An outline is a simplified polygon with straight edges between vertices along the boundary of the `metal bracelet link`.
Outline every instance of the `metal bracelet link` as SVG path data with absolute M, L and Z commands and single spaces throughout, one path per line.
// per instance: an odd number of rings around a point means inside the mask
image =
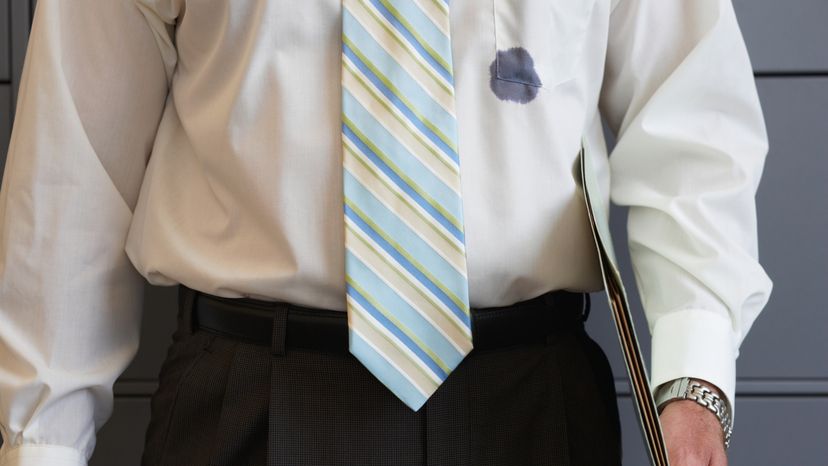
M 696 382 L 691 382 L 687 390 L 685 397 L 693 400 L 713 412 L 719 420 L 725 434 L 724 444 L 726 449 L 729 447 L 730 440 L 732 433 L 732 424 L 729 410 L 727 404 L 711 390 L 707 387 Z

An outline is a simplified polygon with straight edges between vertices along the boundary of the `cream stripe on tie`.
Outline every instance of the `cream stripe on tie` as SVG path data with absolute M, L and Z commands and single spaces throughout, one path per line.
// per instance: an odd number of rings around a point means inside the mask
M 447 0 L 342 0 L 342 121 L 346 291 L 350 350 L 379 381 L 416 412 L 472 349 L 451 48 L 449 28 L 449 5 Z

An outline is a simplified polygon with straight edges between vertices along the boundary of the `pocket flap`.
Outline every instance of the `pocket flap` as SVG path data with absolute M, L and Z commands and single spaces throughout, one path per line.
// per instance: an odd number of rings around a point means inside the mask
M 495 41 L 497 49 L 495 68 L 497 78 L 539 87 L 551 87 L 572 78 L 582 52 L 591 13 L 596 0 L 492 0 L 495 25 Z

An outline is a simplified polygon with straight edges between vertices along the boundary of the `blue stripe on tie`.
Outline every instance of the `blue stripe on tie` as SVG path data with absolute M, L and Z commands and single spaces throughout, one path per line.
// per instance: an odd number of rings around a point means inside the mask
M 446 28 L 447 0 L 422 8 L 409 0 L 346 0 L 342 10 L 342 71 L 355 74 L 372 96 L 360 101 L 345 84 L 342 89 L 342 134 L 346 156 L 353 156 L 372 171 L 358 178 L 349 169 L 348 159 L 343 167 L 344 216 L 347 229 L 345 251 L 346 291 L 349 315 L 349 352 L 398 398 L 416 412 L 432 394 L 469 352 L 455 347 L 453 338 L 440 333 L 447 330 L 430 320 L 445 324 L 445 316 L 464 325 L 464 347 L 471 343 L 466 266 L 444 258 L 442 248 L 432 248 L 429 242 L 432 227 L 444 231 L 465 245 L 461 194 L 459 190 L 459 171 L 450 179 L 433 164 L 452 160 L 455 168 L 459 167 L 457 121 L 455 117 L 450 37 Z M 436 148 L 439 160 L 424 158 L 432 155 L 406 144 L 412 134 L 428 147 Z M 385 127 L 385 111 L 373 116 L 381 104 L 403 123 L 403 127 Z M 371 14 L 362 25 L 349 9 L 366 8 Z M 394 59 L 397 53 L 406 53 L 405 60 L 414 59 L 421 67 L 408 73 L 411 63 Z M 386 183 L 392 192 L 379 191 L 379 183 Z M 406 210 L 407 203 L 417 211 Z
M 442 128 L 445 123 L 455 118 L 444 109 L 428 94 L 423 86 L 403 68 L 394 56 L 394 51 L 385 49 L 368 31 L 362 23 L 345 9 L 344 16 L 345 26 L 349 27 L 347 37 L 382 73 L 386 75 L 409 100 L 416 100 L 418 105 L 432 122 L 437 126 Z
M 350 251 L 345 251 L 350 262 L 346 264 L 346 271 L 367 293 L 379 302 L 400 321 L 403 326 L 412 330 L 421 340 L 426 347 L 430 349 L 448 366 L 460 361 L 463 357 L 445 336 L 444 336 L 435 328 L 435 324 L 430 323 L 379 276 L 365 265 L 362 260 Z M 396 328 L 392 322 L 385 317 L 381 318 L 371 313 L 374 317 L 390 330 Z M 424 362 L 428 363 L 431 359 L 427 354 L 423 353 L 422 357 Z M 444 370 L 437 365 L 435 370 L 436 374 L 444 374 Z M 367 305 L 362 305 L 367 309 Z
M 369 345 L 354 331 L 349 331 L 349 348 L 351 353 L 355 355 L 366 368 L 384 385 L 390 388 L 392 392 L 406 404 L 417 410 L 426 402 L 427 398 L 415 387 L 392 365 L 379 354 Z
M 438 128 L 453 128 L 455 118 L 435 101 L 426 91 L 424 87 L 402 67 L 392 54 L 381 45 L 349 11 L 345 10 L 343 20 L 348 28 L 348 38 L 370 62 L 394 84 L 406 98 L 410 100 L 424 116 Z M 350 48 L 345 43 L 345 48 Z
M 344 27 L 348 27 L 348 38 L 371 63 L 380 72 L 415 106 L 414 110 L 421 114 L 436 127 L 444 129 L 448 138 L 454 143 L 456 123 L 454 116 L 448 112 L 425 91 L 422 85 L 409 74 L 389 52 L 380 45 L 351 13 L 345 10 L 343 14 Z M 347 43 L 343 42 L 343 51 L 354 63 L 358 62 L 364 65 Z M 358 67 L 366 75 L 365 70 L 374 75 L 368 68 Z
M 346 115 L 365 136 L 381 152 L 420 188 L 431 196 L 442 208 L 459 221 L 463 213 L 460 209 L 461 199 L 459 194 L 448 186 L 429 169 L 417 156 L 413 154 L 368 111 L 347 89 L 342 89 L 342 100 L 343 109 Z M 432 158 L 432 154 L 426 154 L 425 157 Z
M 428 270 L 432 271 L 436 279 L 453 291 L 458 287 L 451 284 L 463 284 L 467 280 L 444 258 L 440 255 L 414 230 L 402 221 L 397 213 L 393 212 L 383 204 L 369 191 L 346 169 L 343 174 L 344 178 L 344 194 L 362 210 L 371 213 L 371 220 L 390 237 L 394 238 L 404 250 L 414 257 Z
M 445 62 L 450 64 L 452 61 L 452 53 L 450 39 L 425 13 L 420 7 L 410 0 L 387 0 L 415 30 L 420 36 Z
M 446 293 L 437 286 L 389 243 L 383 238 L 368 224 L 346 204 L 345 207 L 345 215 L 350 219 L 384 251 L 388 254 L 428 289 L 456 315 L 465 322 L 468 322 L 468 317 Z M 463 299 L 463 294 L 458 297 Z
M 356 145 L 378 169 L 384 173 L 412 199 L 425 210 L 444 227 L 456 238 L 461 241 L 464 241 L 464 232 L 460 231 L 456 226 L 441 213 L 432 206 L 419 194 L 413 189 L 364 143 L 343 123 L 342 128 L 346 137 Z
M 443 66 L 430 55 L 410 32 L 383 6 L 379 2 L 368 0 L 375 6 L 381 15 L 391 23 L 392 27 L 405 37 L 405 42 L 411 45 L 423 59 L 428 63 L 430 68 L 443 77 L 449 84 L 454 85 L 453 78 L 446 70 Z M 362 24 L 355 19 L 356 24 L 352 28 L 348 29 L 348 37 L 357 44 L 357 48 L 364 51 L 363 44 L 367 41 L 372 42 L 371 47 L 378 47 L 386 54 L 394 53 L 394 50 L 386 51 L 372 35 L 364 36 L 367 32 Z M 402 69 L 396 60 L 383 60 L 377 57 L 382 55 L 382 53 L 371 56 L 370 60 L 383 66 L 391 66 Z M 350 11 L 346 14 L 350 17 Z
M 403 345 L 413 352 L 419 360 L 423 362 L 427 366 L 436 374 L 439 380 L 444 380 L 448 375 L 434 360 L 407 335 L 384 315 L 381 311 L 368 301 L 367 298 L 349 284 L 347 284 L 348 294 L 356 301 L 375 319 L 380 322 L 380 325 L 388 330 L 397 338 L 401 341 Z M 366 284 L 357 279 L 355 280 L 362 285 Z M 349 259 L 356 259 L 354 255 L 350 255 Z
M 359 59 L 347 45 L 345 45 L 344 54 L 349 57 L 354 64 L 365 77 L 417 128 L 424 136 L 430 140 L 445 154 L 455 162 L 459 164 L 459 155 L 448 144 L 435 133 L 403 102 Z

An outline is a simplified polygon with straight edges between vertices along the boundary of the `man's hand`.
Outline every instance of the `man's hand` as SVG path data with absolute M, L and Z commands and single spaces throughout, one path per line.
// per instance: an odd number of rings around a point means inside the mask
M 661 422 L 671 466 L 727 466 L 727 459 L 724 447 L 724 435 L 722 427 L 714 413 L 692 400 L 675 400 L 666 405 L 660 415 Z

